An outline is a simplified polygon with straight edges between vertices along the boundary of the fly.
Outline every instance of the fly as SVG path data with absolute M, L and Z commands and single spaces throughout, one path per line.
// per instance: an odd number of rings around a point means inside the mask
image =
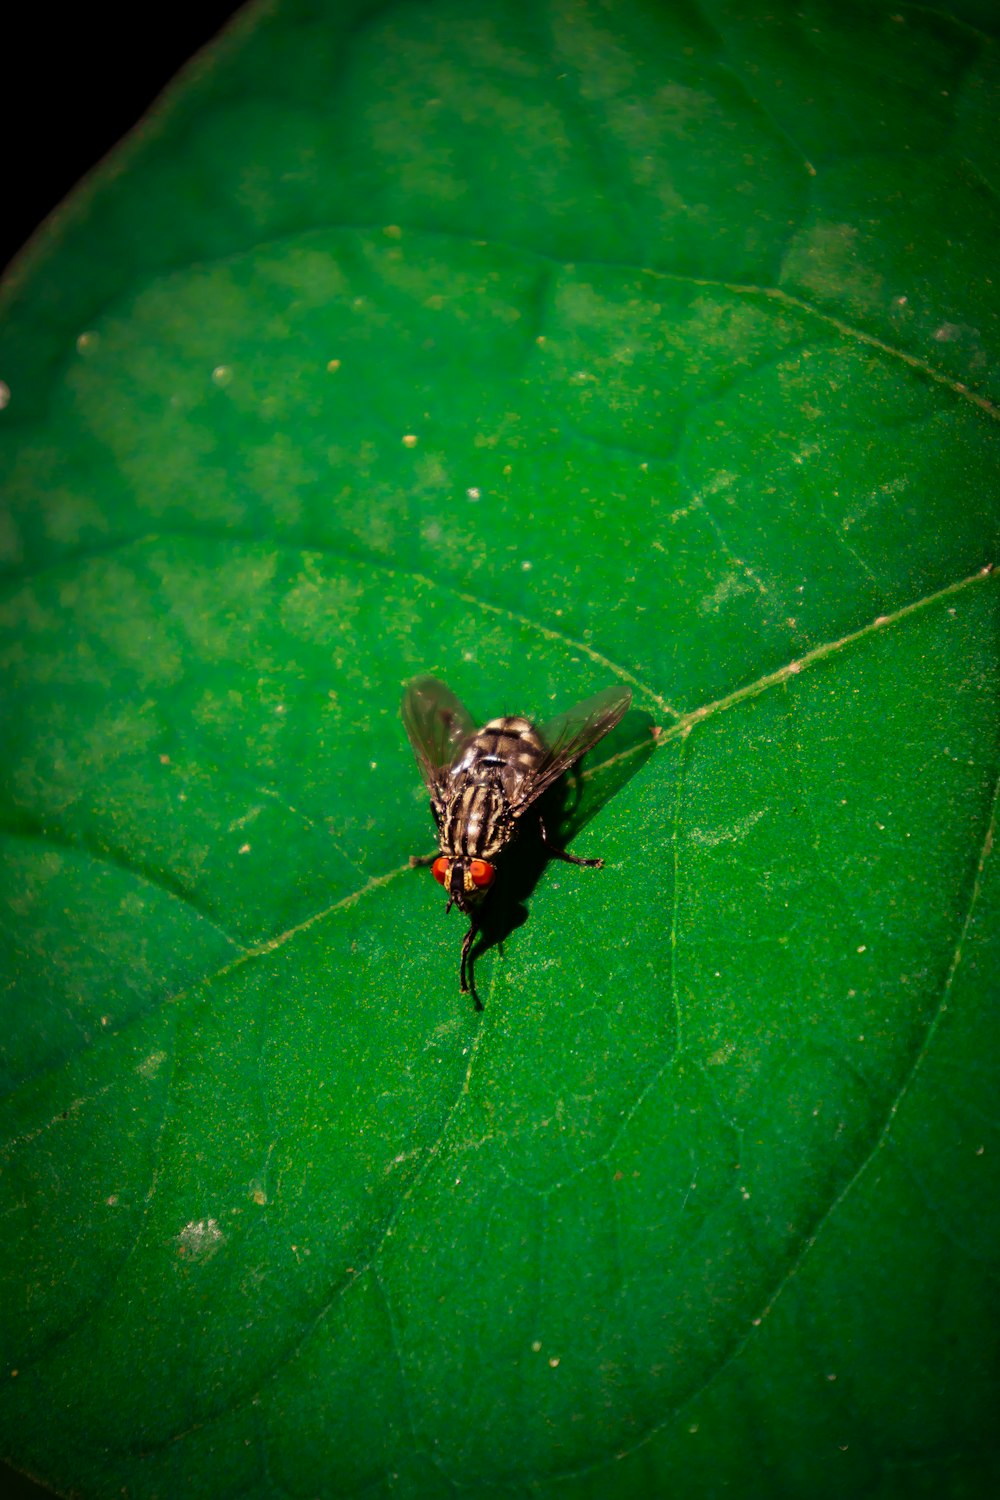
M 434 876 L 448 893 L 447 913 L 454 904 L 471 919 L 461 950 L 460 985 L 462 993 L 471 992 L 477 1009 L 483 1009 L 473 982 L 470 949 L 479 927 L 478 910 L 495 879 L 497 858 L 518 833 L 523 817 L 543 793 L 579 758 L 617 725 L 632 703 L 629 688 L 609 687 L 538 728 L 526 717 L 508 716 L 493 719 L 479 729 L 463 704 L 444 683 L 430 676 L 417 678 L 406 687 L 402 702 L 403 722 L 430 796 L 430 807 L 438 829 L 439 855 L 411 859 L 413 865 L 431 865 Z M 550 844 L 541 813 L 535 810 L 542 842 L 549 855 L 580 866 L 601 867 L 604 860 L 579 858 Z

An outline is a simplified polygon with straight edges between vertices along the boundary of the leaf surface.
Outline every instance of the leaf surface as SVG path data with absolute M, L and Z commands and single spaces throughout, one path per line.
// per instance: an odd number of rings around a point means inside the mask
M 5 286 L 0 427 L 4 1003 L 0 1164 L 4 1455 L 61 1492 L 95 1496 L 531 1495 L 561 1500 L 651 1496 L 987 1496 L 996 1478 L 997 999 L 998 553 L 996 42 L 984 10 L 759 6 L 330 4 L 250 8 L 52 221 Z M 422 671 L 444 677 L 480 720 L 511 711 L 545 720 L 610 683 L 632 687 L 634 710 L 590 760 L 567 831 L 603 872 L 556 864 L 522 877 L 523 907 L 476 963 L 483 1015 L 457 992 L 461 922 L 408 858 L 433 846 L 426 799 L 397 714 L 402 684 Z

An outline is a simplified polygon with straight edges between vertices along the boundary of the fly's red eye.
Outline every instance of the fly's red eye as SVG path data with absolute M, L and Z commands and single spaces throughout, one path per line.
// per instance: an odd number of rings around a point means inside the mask
M 487 862 L 475 859 L 470 862 L 469 871 L 474 885 L 481 888 L 491 885 L 495 875 L 495 868 Z
M 443 856 L 439 856 L 434 862 L 432 866 L 432 872 L 435 878 L 440 884 L 444 885 L 447 879 L 449 865 L 449 861 Z

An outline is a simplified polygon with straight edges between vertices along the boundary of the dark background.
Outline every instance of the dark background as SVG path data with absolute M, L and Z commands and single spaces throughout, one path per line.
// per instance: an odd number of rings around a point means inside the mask
M 5 13 L 0 28 L 0 79 L 4 141 L 3 187 L 0 196 L 0 267 L 2 271 L 49 213 L 71 192 L 77 182 L 127 134 L 186 61 L 212 39 L 239 7 L 234 0 L 204 0 L 196 7 L 139 6 L 128 9 L 97 5 L 16 7 L 17 15 Z

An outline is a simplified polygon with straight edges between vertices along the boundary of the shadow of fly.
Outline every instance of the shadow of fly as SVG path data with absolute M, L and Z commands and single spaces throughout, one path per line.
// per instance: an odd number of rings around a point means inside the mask
M 447 913 L 454 904 L 471 919 L 461 948 L 460 992 L 471 993 L 477 1009 L 483 1009 L 474 985 L 470 951 L 479 927 L 480 906 L 495 881 L 497 859 L 517 835 L 529 810 L 569 767 L 617 725 L 631 704 L 629 688 L 610 687 L 539 727 L 523 716 L 498 717 L 478 729 L 467 709 L 442 681 L 425 675 L 408 684 L 402 700 L 402 718 L 430 796 L 430 807 L 437 827 L 439 855 L 410 858 L 413 866 L 428 866 L 448 894 Z M 578 857 L 551 845 L 540 809 L 534 811 L 543 847 L 550 856 L 573 864 L 599 868 L 604 860 Z

